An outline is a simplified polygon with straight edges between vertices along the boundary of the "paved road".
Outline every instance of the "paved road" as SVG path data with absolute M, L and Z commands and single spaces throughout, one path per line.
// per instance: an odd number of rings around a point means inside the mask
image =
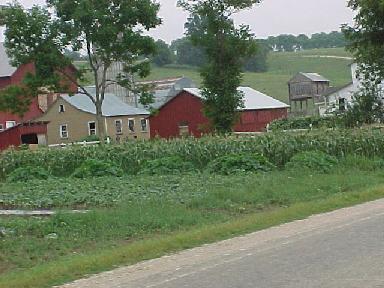
M 104 273 L 63 286 L 67 288 L 119 288 L 179 288 L 183 287 L 196 288 L 312 288 L 316 287 L 333 288 L 363 288 L 384 287 L 384 200 L 377 201 L 312 217 L 302 221 L 298 221 L 233 239 L 189 250 L 173 255 Z

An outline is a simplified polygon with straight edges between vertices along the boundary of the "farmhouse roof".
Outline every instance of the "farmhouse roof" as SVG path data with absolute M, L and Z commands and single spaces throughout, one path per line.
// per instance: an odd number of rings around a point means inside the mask
M 0 77 L 9 77 L 18 69 L 10 64 L 10 60 L 7 54 L 3 43 L 0 42 Z
M 103 116 L 107 117 L 118 116 L 148 115 L 151 114 L 147 110 L 133 107 L 121 101 L 118 97 L 113 94 L 105 94 L 105 98 L 103 102 L 102 108 Z M 67 102 L 76 108 L 82 111 L 94 114 L 96 114 L 96 109 L 94 104 L 89 97 L 83 94 L 76 94 L 72 96 L 68 95 L 62 95 L 61 97 Z
M 259 110 L 270 109 L 289 108 L 289 105 L 273 98 L 263 93 L 253 89 L 249 87 L 239 87 L 238 90 L 244 94 L 244 105 L 245 107 L 241 110 Z M 200 89 L 196 88 L 186 88 L 183 90 L 198 97 L 202 97 Z
M 336 87 L 329 87 L 327 90 L 323 95 L 324 96 L 329 96 L 342 90 L 345 88 L 350 87 L 348 86 L 353 86 L 353 82 L 349 82 L 348 84 L 342 86 Z
M 314 82 L 329 82 L 331 81 L 327 79 L 321 75 L 317 73 L 306 73 L 300 72 L 300 74 L 301 74 L 307 78 Z

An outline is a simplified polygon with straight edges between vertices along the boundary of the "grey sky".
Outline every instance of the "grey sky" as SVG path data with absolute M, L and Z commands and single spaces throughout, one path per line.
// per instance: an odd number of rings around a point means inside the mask
M 259 37 L 264 37 L 272 35 L 287 34 L 312 34 L 318 32 L 328 32 L 340 29 L 341 24 L 347 23 L 349 24 L 353 23 L 353 12 L 347 7 L 347 0 L 264 0 L 261 4 L 256 6 L 252 9 L 242 12 L 235 16 L 236 23 L 240 24 L 242 23 L 250 25 L 254 33 Z M 182 36 L 184 32 L 184 24 L 188 14 L 176 6 L 176 0 L 157 0 L 162 4 L 160 15 L 163 20 L 163 25 L 149 32 L 153 37 L 162 39 L 169 42 Z M 34 4 L 43 4 L 45 0 L 18 0 L 27 7 L 31 7 Z M 1 5 L 10 1 L 7 0 L 0 0 Z M 2 29 L 1 31 L 0 40 L 2 40 Z

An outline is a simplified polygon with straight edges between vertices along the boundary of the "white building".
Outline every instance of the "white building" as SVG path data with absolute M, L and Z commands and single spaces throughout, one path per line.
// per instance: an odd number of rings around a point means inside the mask
M 325 102 L 319 105 L 319 112 L 321 116 L 337 111 L 344 111 L 353 104 L 353 98 L 356 92 L 358 92 L 361 87 L 362 80 L 358 77 L 357 72 L 358 66 L 356 62 L 350 65 L 351 68 L 352 82 L 349 83 L 341 87 L 330 87 L 328 91 L 324 95 Z M 380 85 L 381 89 L 384 89 L 384 79 Z

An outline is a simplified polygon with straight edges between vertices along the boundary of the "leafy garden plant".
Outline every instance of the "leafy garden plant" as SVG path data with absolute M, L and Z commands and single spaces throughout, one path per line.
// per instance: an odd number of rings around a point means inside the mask
M 28 166 L 24 167 L 20 167 L 16 169 L 7 176 L 7 181 L 10 182 L 23 182 L 36 179 L 40 180 L 44 180 L 48 179 L 49 175 L 47 171 L 44 169 L 40 167 L 35 167 Z
M 320 151 L 308 151 L 299 153 L 292 157 L 292 159 L 287 163 L 286 167 L 291 169 L 300 170 L 300 169 L 305 170 L 310 170 L 316 172 L 321 172 L 328 173 L 338 163 L 338 159 L 325 153 Z
M 247 154 L 232 154 L 230 155 L 222 156 L 212 161 L 208 166 L 207 170 L 212 173 L 217 173 L 227 175 L 239 173 L 250 172 L 266 172 L 272 170 L 273 166 L 264 156 L 256 154 L 249 155 Z
M 123 174 L 123 170 L 115 165 L 114 163 L 93 159 L 89 159 L 84 162 L 80 167 L 75 170 L 72 176 L 78 178 L 86 178 L 97 177 L 112 176 L 121 177 Z
M 142 174 L 155 175 L 178 174 L 182 172 L 191 172 L 196 170 L 191 162 L 185 161 L 179 156 L 173 156 L 169 157 L 165 157 L 153 160 L 149 160 L 145 162 L 142 169 L 139 173 Z

